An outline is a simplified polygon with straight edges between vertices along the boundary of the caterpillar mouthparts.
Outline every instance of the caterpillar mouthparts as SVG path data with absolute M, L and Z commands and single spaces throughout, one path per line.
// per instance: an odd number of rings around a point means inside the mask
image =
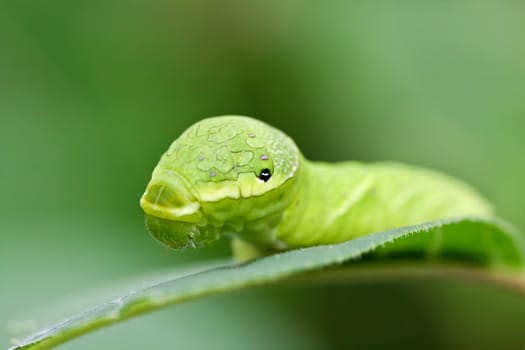
M 165 219 L 150 215 L 146 215 L 145 223 L 148 230 L 152 236 L 163 244 L 173 249 L 196 248 L 202 246 L 219 238 L 219 231 L 210 225 L 201 226 L 194 223 L 183 222 Z

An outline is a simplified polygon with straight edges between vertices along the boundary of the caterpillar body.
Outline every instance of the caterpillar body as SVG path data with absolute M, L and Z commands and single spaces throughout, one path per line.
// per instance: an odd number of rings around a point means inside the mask
M 379 231 L 444 218 L 467 215 L 483 217 L 492 217 L 492 206 L 474 189 L 465 183 L 436 171 L 397 163 L 363 163 L 357 162 L 325 163 L 309 161 L 303 156 L 293 140 L 279 130 L 253 118 L 237 116 L 222 116 L 202 120 L 193 125 L 171 144 L 157 165 L 140 203 L 146 214 L 146 225 L 151 234 L 162 243 L 173 248 L 196 247 L 215 240 L 224 235 L 233 236 L 234 255 L 245 258 L 259 254 L 315 245 L 337 243 Z

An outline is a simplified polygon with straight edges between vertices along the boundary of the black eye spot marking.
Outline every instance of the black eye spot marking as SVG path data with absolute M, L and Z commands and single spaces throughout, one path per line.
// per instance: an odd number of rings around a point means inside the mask
M 271 173 L 269 169 L 264 169 L 260 171 L 259 179 L 265 182 L 267 182 L 271 177 Z

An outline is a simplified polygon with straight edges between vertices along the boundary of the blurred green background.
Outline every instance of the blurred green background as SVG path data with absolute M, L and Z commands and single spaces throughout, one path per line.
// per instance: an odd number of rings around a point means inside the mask
M 500 215 L 525 230 L 525 136 L 525 3 L 520 1 L 308 1 L 178 1 L 112 0 L 46 1 L 3 0 L 0 4 L 0 178 L 2 189 L 0 211 L 0 347 L 5 346 L 14 335 L 7 332 L 30 328 L 33 322 L 11 322 L 38 318 L 47 312 L 55 321 L 86 306 L 70 298 L 152 271 L 162 271 L 229 256 L 227 241 L 196 251 L 174 252 L 159 246 L 146 233 L 138 200 L 161 153 L 188 125 L 204 117 L 227 114 L 253 115 L 291 134 L 308 158 L 327 160 L 395 160 L 439 169 L 472 183 L 493 201 Z M 65 345 L 64 349 L 120 348 L 133 349 L 172 347 L 184 349 L 287 349 L 380 348 L 524 349 L 525 300 L 507 292 L 476 285 L 437 282 L 372 284 L 318 288 L 280 287 L 245 291 L 181 305 L 112 327 Z M 63 312 L 54 306 L 73 304 Z

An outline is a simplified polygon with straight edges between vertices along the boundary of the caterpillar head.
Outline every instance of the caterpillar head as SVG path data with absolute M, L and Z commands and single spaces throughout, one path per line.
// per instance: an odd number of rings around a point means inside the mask
M 140 203 L 146 214 L 146 224 L 151 234 L 161 242 L 173 248 L 194 247 L 218 239 L 221 233 L 251 235 L 254 241 L 270 234 L 272 222 L 279 219 L 287 205 L 291 202 L 296 188 L 296 180 L 302 156 L 294 142 L 282 132 L 262 122 L 248 117 L 232 116 L 223 116 L 205 119 L 194 124 L 172 143 L 157 165 Z

